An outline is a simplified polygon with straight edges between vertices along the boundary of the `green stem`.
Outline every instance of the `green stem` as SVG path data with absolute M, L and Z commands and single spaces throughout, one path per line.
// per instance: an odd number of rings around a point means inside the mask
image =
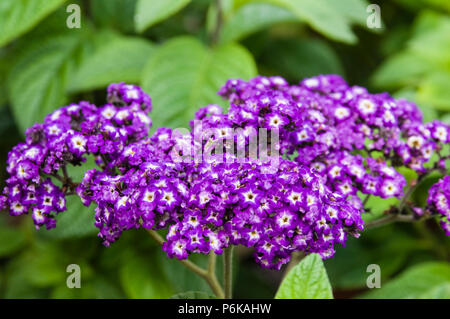
M 208 272 L 208 276 L 205 279 L 217 297 L 222 299 L 225 297 L 224 294 L 223 290 L 216 276 L 215 269 L 216 271 L 216 259 L 217 255 L 213 252 L 211 252 L 209 256 Z
M 231 299 L 232 297 L 232 278 L 233 248 L 232 244 L 231 246 L 225 249 L 224 252 L 224 277 L 225 295 L 225 299 Z
M 417 218 L 413 215 L 405 215 L 391 214 L 379 219 L 366 223 L 365 229 L 375 228 L 381 226 L 394 222 L 413 222 L 425 220 L 430 218 L 434 216 L 429 215 L 423 216 L 419 218 Z

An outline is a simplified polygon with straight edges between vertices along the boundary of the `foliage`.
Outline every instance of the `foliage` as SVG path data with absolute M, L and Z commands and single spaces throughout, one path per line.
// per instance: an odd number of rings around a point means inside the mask
M 139 84 L 152 96 L 154 126 L 185 127 L 196 109 L 209 103 L 226 104 L 215 94 L 226 79 L 236 77 L 247 79 L 257 74 L 282 75 L 293 82 L 322 73 L 339 73 L 351 83 L 369 87 L 371 91 L 387 90 L 417 102 L 427 120 L 440 119 L 450 122 L 450 22 L 448 1 L 431 0 L 379 2 L 384 25 L 381 30 L 369 30 L 366 25 L 368 0 L 223 0 L 219 2 L 206 0 L 107 0 L 73 1 L 82 7 L 81 29 L 67 29 L 67 2 L 63 0 L 1 0 L 0 5 L 0 166 L 3 185 L 6 153 L 23 135 L 24 130 L 58 107 L 80 99 L 96 102 L 104 100 L 103 92 L 108 83 L 123 81 Z M 3 211 L 0 215 L 0 298 L 206 298 L 212 295 L 210 289 L 174 260 L 168 260 L 144 232 L 128 232 L 111 248 L 102 247 L 95 235 L 93 208 L 88 209 L 75 202 L 68 205 L 71 211 L 61 214 L 58 228 L 47 232 L 34 230 L 29 219 L 11 219 Z M 236 297 L 295 298 L 336 298 L 361 296 L 365 298 L 450 298 L 449 241 L 440 231 L 434 220 L 414 225 L 396 224 L 369 231 L 340 248 L 334 258 L 323 263 L 316 255 L 307 256 L 287 274 L 284 280 L 247 262 L 251 257 L 245 249 L 237 251 L 239 263 L 235 280 Z M 380 264 L 382 273 L 382 288 L 368 291 L 365 285 L 367 264 Z M 80 264 L 82 271 L 82 289 L 67 289 L 66 284 L 66 266 L 73 263 Z M 363 217 L 367 221 L 379 218 L 384 208 L 396 203 L 370 199 L 371 212 Z M 416 202 L 422 201 L 427 188 L 417 190 L 411 198 Z M 440 176 L 431 176 L 423 183 L 429 186 Z M 206 261 L 201 255 L 192 260 L 204 266 Z
M 331 287 L 327 274 L 320 256 L 316 254 L 311 254 L 306 257 L 289 272 L 283 280 L 275 296 L 278 299 L 329 299 L 333 298 Z

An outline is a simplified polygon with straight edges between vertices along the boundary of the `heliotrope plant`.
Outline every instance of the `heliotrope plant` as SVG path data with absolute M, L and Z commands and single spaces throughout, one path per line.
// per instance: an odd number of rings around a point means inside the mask
M 436 121 L 423 124 L 421 112 L 413 103 L 393 98 L 386 93 L 370 94 L 365 88 L 349 85 L 340 77 L 333 74 L 306 79 L 297 85 L 290 85 L 282 77 L 257 77 L 248 81 L 230 80 L 218 92 L 231 103 L 227 113 L 219 105 L 209 105 L 196 112 L 189 131 L 159 128 L 149 137 L 151 98 L 137 86 L 122 83 L 109 85 L 106 105 L 100 107 L 84 102 L 63 107 L 48 115 L 42 124 L 36 124 L 26 131 L 26 141 L 15 146 L 9 154 L 7 171 L 10 175 L 0 200 L 0 208 L 8 210 L 11 215 L 31 214 L 37 229 L 44 226 L 48 229 L 56 226 L 56 215 L 66 210 L 66 195 L 78 195 L 86 206 L 95 205 L 95 224 L 99 231 L 98 235 L 106 246 L 119 239 L 123 231 L 143 227 L 161 244 L 168 256 L 177 258 L 190 269 L 205 279 L 218 297 L 231 297 L 231 265 L 232 247 L 238 245 L 253 247 L 255 260 L 263 267 L 277 269 L 289 262 L 293 253 L 317 253 L 323 258 L 331 258 L 335 252 L 335 244 L 345 244 L 348 235 L 357 237 L 365 228 L 397 220 L 412 221 L 433 217 L 440 218 L 443 229 L 450 236 L 450 176 L 446 176 L 430 188 L 426 207 L 415 207 L 408 197 L 422 180 L 434 171 L 447 175 L 446 161 L 450 159 L 450 125 Z M 399 199 L 399 204 L 385 212 L 385 216 L 365 225 L 361 217 L 370 196 Z M 98 168 L 87 170 L 81 183 L 73 181 L 67 170 L 68 165 L 82 166 L 88 156 L 94 157 Z M 225 262 L 225 293 L 220 286 L 214 272 L 216 254 L 223 254 Z M 192 253 L 210 254 L 209 269 L 202 269 L 186 259 Z M 411 169 L 418 174 L 409 184 L 398 170 L 401 166 Z M 165 239 L 156 231 L 166 229 Z M 259 132 L 267 132 L 264 144 Z

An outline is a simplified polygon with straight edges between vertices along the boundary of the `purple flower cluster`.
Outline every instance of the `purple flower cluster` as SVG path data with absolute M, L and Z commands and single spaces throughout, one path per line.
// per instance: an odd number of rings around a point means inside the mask
M 426 171 L 425 165 L 429 162 L 433 154 L 439 154 L 445 144 L 450 144 L 450 125 L 435 121 L 424 125 L 420 110 L 412 103 L 402 99 L 396 100 L 386 93 L 371 94 L 364 88 L 357 86 L 350 86 L 338 75 L 324 75 L 306 79 L 298 85 L 290 85 L 281 77 L 256 77 L 247 82 L 240 80 L 229 80 L 219 93 L 228 99 L 231 105 L 228 113 L 209 112 L 207 107 L 196 114 L 196 119 L 202 121 L 202 127 L 240 127 L 245 130 L 262 128 L 279 130 L 281 153 L 288 156 L 299 163 L 311 167 L 318 174 L 326 179 L 326 183 L 333 191 L 337 191 L 344 195 L 354 195 L 359 191 L 384 198 L 402 196 L 406 180 L 393 167 L 405 166 L 420 173 Z M 357 196 L 351 196 L 356 205 L 362 205 Z M 440 159 L 439 168 L 445 171 L 445 161 Z
M 428 204 L 427 209 L 431 214 L 436 213 L 442 215 L 441 222 L 441 226 L 444 230 L 447 236 L 450 236 L 450 176 L 445 176 L 444 178 L 440 179 L 438 183 L 434 184 L 429 190 Z
M 218 93 L 229 100 L 231 106 L 226 114 L 219 105 L 209 105 L 199 110 L 190 124 L 191 131 L 183 132 L 160 127 L 149 138 L 151 100 L 139 87 L 125 84 L 112 84 L 108 89 L 108 103 L 100 108 L 85 102 L 62 108 L 49 115 L 42 124 L 37 124 L 27 131 L 26 141 L 16 146 L 9 155 L 8 164 L 9 179 L 0 200 L 0 208 L 8 208 L 11 214 L 20 215 L 32 211 L 36 226 L 55 227 L 54 214 L 65 210 L 65 195 L 76 192 L 85 206 L 95 203 L 95 224 L 99 231 L 99 236 L 107 246 L 118 239 L 125 230 L 139 228 L 168 230 L 163 248 L 169 257 L 184 259 L 193 253 L 220 253 L 230 245 L 241 245 L 254 248 L 256 261 L 264 267 L 278 269 L 289 260 L 294 251 L 315 252 L 326 258 L 333 256 L 336 244 L 344 244 L 348 235 L 358 237 L 363 225 L 361 215 L 364 211 L 361 195 L 399 198 L 404 195 L 405 179 L 397 170 L 398 166 L 412 168 L 422 177 L 432 169 L 445 171 L 450 134 L 450 126 L 440 122 L 423 123 L 421 113 L 415 105 L 404 100 L 395 100 L 387 94 L 370 94 L 362 87 L 350 86 L 338 75 L 325 75 L 304 80 L 299 85 L 289 85 L 282 77 L 257 77 L 248 81 L 230 80 Z M 447 176 L 430 189 L 428 212 L 445 216 L 442 225 L 449 235 L 449 180 Z M 87 171 L 81 183 L 75 184 L 67 174 L 66 165 L 80 165 L 92 155 L 99 167 Z M 261 142 L 260 129 L 266 130 L 267 145 L 251 143 L 255 138 Z M 263 154 L 262 147 L 275 162 L 250 154 Z M 57 180 L 62 183 L 61 187 L 54 185 Z
M 7 208 L 12 215 L 26 214 L 31 211 L 34 222 L 37 228 L 45 225 L 49 229 L 56 226 L 55 214 L 65 210 L 65 194 L 73 193 L 76 186 L 67 174 L 67 165 L 80 165 L 85 162 L 87 155 L 93 155 L 99 165 L 114 169 L 113 159 L 119 156 L 127 145 L 146 137 L 151 121 L 147 114 L 151 109 L 151 99 L 138 87 L 121 83 L 111 85 L 108 89 L 108 99 L 109 103 L 99 108 L 87 102 L 82 102 L 61 108 L 48 115 L 42 124 L 36 124 L 26 131 L 26 141 L 15 146 L 9 154 L 7 165 L 7 170 L 10 176 L 6 181 L 6 186 L 0 199 L 0 208 Z M 55 185 L 57 179 L 62 183 L 61 187 Z
M 169 228 L 164 248 L 168 256 L 184 259 L 191 253 L 208 253 L 212 251 L 219 254 L 230 245 L 242 245 L 255 248 L 255 258 L 262 266 L 277 269 L 290 260 L 292 251 L 318 252 L 324 258 L 334 255 L 334 243 L 345 243 L 347 232 L 356 235 L 362 228 L 361 211 L 351 205 L 338 193 L 331 192 L 323 183 L 321 178 L 312 173 L 310 169 L 289 160 L 282 160 L 275 171 L 269 164 L 257 160 L 244 163 L 233 162 L 229 163 L 174 163 L 171 159 L 171 151 L 177 143 L 178 136 L 168 129 L 160 129 L 150 138 L 129 146 L 117 166 L 122 171 L 122 175 L 112 176 L 107 173 L 94 170 L 88 172 L 78 188 L 78 193 L 86 204 L 95 201 L 99 204 L 96 210 L 96 225 L 100 230 L 100 236 L 106 245 L 116 240 L 124 230 L 142 227 L 149 229 Z

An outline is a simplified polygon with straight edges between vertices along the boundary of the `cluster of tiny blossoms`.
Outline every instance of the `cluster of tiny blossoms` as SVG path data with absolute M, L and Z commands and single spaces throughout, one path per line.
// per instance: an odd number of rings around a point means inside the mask
M 67 165 L 80 165 L 85 162 L 87 155 L 93 155 L 97 163 L 106 169 L 106 164 L 111 159 L 117 158 L 126 146 L 147 136 L 151 121 L 147 114 L 151 109 L 151 100 L 139 87 L 122 84 L 112 84 L 108 89 L 108 103 L 102 107 L 97 107 L 87 102 L 82 102 L 61 108 L 48 115 L 42 124 L 36 124 L 26 131 L 25 142 L 17 145 L 10 151 L 7 163 L 7 170 L 10 176 L 6 181 L 6 186 L 0 199 L 0 208 L 7 208 L 12 215 L 21 215 L 30 212 L 37 228 L 44 226 L 48 229 L 55 227 L 56 223 L 55 215 L 65 210 L 65 195 L 75 192 L 76 185 L 67 174 Z M 56 186 L 58 179 L 61 186 Z
M 55 227 L 54 214 L 65 210 L 65 195 L 76 192 L 86 206 L 95 203 L 95 224 L 104 243 L 108 246 L 119 238 L 123 231 L 135 228 L 166 229 L 167 233 L 163 249 L 169 257 L 185 259 L 192 253 L 220 253 L 230 245 L 242 245 L 254 248 L 256 261 L 264 267 L 278 269 L 289 260 L 294 251 L 315 252 L 326 258 L 333 256 L 336 244 L 345 244 L 347 235 L 358 236 L 363 227 L 361 216 L 365 206 L 359 196 L 402 197 L 406 181 L 396 168 L 402 166 L 413 169 L 423 176 L 433 170 L 445 171 L 446 153 L 450 139 L 450 126 L 440 122 L 423 123 L 421 114 L 415 105 L 404 100 L 396 100 L 386 94 L 370 94 L 363 87 L 350 86 L 339 76 L 327 75 L 307 79 L 296 85 L 289 85 L 282 77 L 257 77 L 249 81 L 231 80 L 218 92 L 231 103 L 227 114 L 217 105 L 208 105 L 197 112 L 188 132 L 159 127 L 149 138 L 151 100 L 138 86 L 113 83 L 108 89 L 108 104 L 100 108 L 85 102 L 65 107 L 49 115 L 43 124 L 37 124 L 27 131 L 26 142 L 18 145 L 9 153 L 8 166 L 9 178 L 0 202 L 0 208 L 7 208 L 13 216 L 32 212 L 36 226 Z M 442 224 L 449 235 L 449 180 L 447 176 L 430 189 L 427 213 L 444 217 Z M 67 174 L 66 165 L 81 165 L 92 154 L 99 167 L 87 171 L 81 183 L 74 183 Z
M 441 153 L 450 142 L 450 125 L 437 121 L 423 124 L 421 111 L 412 103 L 402 99 L 396 100 L 386 93 L 371 94 L 364 88 L 357 86 L 350 86 L 338 75 L 323 75 L 317 77 L 306 79 L 297 85 L 289 85 L 282 77 L 256 77 L 247 82 L 240 80 L 229 80 L 219 93 L 228 99 L 231 105 L 228 113 L 209 112 L 207 108 L 197 114 L 196 120 L 201 120 L 202 127 L 241 127 L 244 131 L 253 132 L 259 128 L 279 131 L 280 150 L 282 154 L 288 156 L 298 163 L 311 167 L 315 173 L 323 177 L 330 189 L 347 196 L 357 207 L 361 207 L 362 203 L 356 192 L 383 197 L 402 197 L 406 180 L 394 167 L 404 166 L 424 175 L 429 170 L 428 165 L 433 155 L 438 156 L 434 168 L 446 173 L 445 160 L 450 155 Z
M 129 146 L 117 166 L 123 174 L 115 176 L 95 170 L 89 171 L 77 190 L 85 203 L 97 201 L 96 224 L 106 245 L 116 240 L 124 230 L 142 227 L 149 229 L 168 228 L 164 249 L 170 257 L 187 258 L 190 253 L 220 253 L 230 245 L 242 245 L 255 248 L 255 260 L 265 267 L 278 269 L 289 260 L 292 251 L 318 252 L 324 258 L 334 255 L 334 244 L 346 242 L 346 233 L 356 234 L 362 229 L 361 212 L 345 200 L 342 196 L 327 189 L 320 178 L 313 174 L 310 169 L 291 161 L 281 159 L 275 171 L 269 162 L 264 163 L 258 160 L 249 160 L 243 164 L 236 161 L 213 163 L 205 161 L 188 163 L 173 161 L 171 153 L 177 144 L 178 136 L 168 129 L 160 129 L 150 138 Z

